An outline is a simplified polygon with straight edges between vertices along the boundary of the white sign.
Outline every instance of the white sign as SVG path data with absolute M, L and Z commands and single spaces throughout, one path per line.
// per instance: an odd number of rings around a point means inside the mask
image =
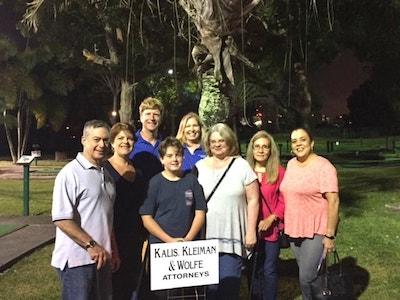
M 17 164 L 29 164 L 33 161 L 34 157 L 32 156 L 27 155 L 23 155 L 18 159 Z
M 158 243 L 150 245 L 150 258 L 151 290 L 158 290 L 185 287 L 197 286 L 215 284 L 219 284 L 219 265 L 218 240 L 201 240 L 199 241 L 168 243 Z

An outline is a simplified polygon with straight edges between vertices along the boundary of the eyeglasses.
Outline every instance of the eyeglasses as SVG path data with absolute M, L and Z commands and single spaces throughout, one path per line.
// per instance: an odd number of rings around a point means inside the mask
M 268 145 L 253 145 L 253 149 L 256 150 L 262 150 L 260 149 L 265 150 L 270 150 L 271 147 Z
M 218 143 L 222 143 L 221 144 L 225 142 L 225 140 L 224 139 L 212 140 L 212 139 L 209 141 L 210 145 L 214 145 Z

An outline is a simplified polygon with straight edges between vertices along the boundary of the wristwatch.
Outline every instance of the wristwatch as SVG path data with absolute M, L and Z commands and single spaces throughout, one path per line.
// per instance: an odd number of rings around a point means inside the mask
M 85 249 L 93 248 L 96 244 L 97 243 L 93 240 L 91 240 L 85 244 Z
M 333 240 L 335 239 L 335 236 L 331 235 L 333 236 L 325 235 L 323 235 L 327 238 Z

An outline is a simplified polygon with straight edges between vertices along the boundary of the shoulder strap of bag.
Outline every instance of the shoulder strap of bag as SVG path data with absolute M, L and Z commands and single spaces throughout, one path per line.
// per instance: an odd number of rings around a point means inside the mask
M 222 181 L 225 176 L 232 165 L 236 158 L 237 157 L 234 157 L 229 164 L 227 168 L 224 172 L 222 176 L 217 183 L 206 200 L 206 203 L 209 202 L 209 201 Z
M 260 189 L 260 194 L 263 201 L 267 207 L 268 211 L 269 209 L 270 214 L 272 214 L 272 211 L 269 206 L 266 200 L 262 194 L 262 193 Z
M 197 178 L 198 178 L 198 173 L 199 175 L 198 168 L 195 166 L 194 166 L 191 171 L 192 174 Z

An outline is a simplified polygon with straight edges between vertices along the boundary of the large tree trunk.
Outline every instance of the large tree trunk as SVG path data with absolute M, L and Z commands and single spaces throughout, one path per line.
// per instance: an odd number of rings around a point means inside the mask
M 200 102 L 199 107 L 199 116 L 203 121 L 207 128 L 219 122 L 226 122 L 228 118 L 229 114 L 229 100 L 221 91 L 219 82 L 215 79 L 214 75 L 206 75 L 204 74 L 202 78 L 202 93 Z
M 21 154 L 22 134 L 22 116 L 21 107 L 18 107 L 17 114 L 17 153 L 16 151 L 18 160 L 19 159 Z
M 13 163 L 16 163 L 17 161 L 17 156 L 15 151 L 14 144 L 12 138 L 11 133 L 6 121 L 7 112 L 5 109 L 3 113 L 4 119 L 4 126 L 7 140 L 9 148 L 10 153 Z
M 297 110 L 300 118 L 298 126 L 301 126 L 305 128 L 309 128 L 310 126 L 309 120 L 310 120 L 312 100 L 310 92 L 309 93 L 308 79 L 306 74 L 302 63 L 296 63 L 294 66 L 297 82 L 297 93 L 298 97 L 297 102 Z
M 32 119 L 31 117 L 31 113 L 29 105 L 27 104 L 24 115 L 25 115 L 25 123 L 23 133 L 22 143 L 21 150 L 19 157 L 22 155 L 23 155 L 27 148 L 28 139 L 30 131 L 31 123 Z
M 27 147 L 27 143 L 29 134 L 30 124 L 31 124 L 30 113 L 29 103 L 26 101 L 27 100 L 23 98 L 19 101 L 20 105 L 17 111 L 17 149 L 16 154 L 18 159 L 23 155 Z
M 237 125 L 239 121 L 238 118 L 238 104 L 240 101 L 238 97 L 237 93 L 233 85 L 227 80 L 220 85 L 221 87 L 221 92 L 226 98 L 228 102 L 228 117 L 226 122 L 230 125 L 235 134 L 237 134 Z
M 120 120 L 121 122 L 133 124 L 134 123 L 132 117 L 132 111 L 133 91 L 134 85 L 130 83 L 125 80 L 121 80 L 121 86 L 120 103 L 120 107 L 119 112 Z

